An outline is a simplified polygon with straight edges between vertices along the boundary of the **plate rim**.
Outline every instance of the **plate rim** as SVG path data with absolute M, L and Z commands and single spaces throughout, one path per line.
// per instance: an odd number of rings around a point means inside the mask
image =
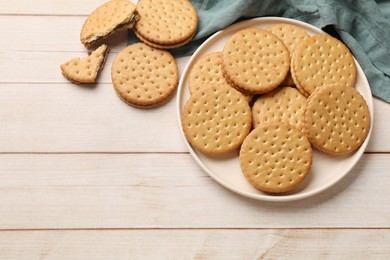
M 276 23 L 286 22 L 300 26 L 308 27 L 315 31 L 322 31 L 318 33 L 328 34 L 319 28 L 310 24 L 295 19 L 280 17 L 258 17 L 235 23 L 220 31 L 216 32 L 200 45 L 188 61 L 181 75 L 177 92 L 177 101 L 176 105 L 179 127 L 181 135 L 192 157 L 196 162 L 212 179 L 225 188 L 242 196 L 253 199 L 262 201 L 279 202 L 286 202 L 299 200 L 314 196 L 328 189 L 337 183 L 347 175 L 356 165 L 364 153 L 370 140 L 374 123 L 374 110 L 373 99 L 370 85 L 364 72 L 360 65 L 354 57 L 354 59 L 357 66 L 363 73 L 362 79 L 368 87 L 369 100 L 365 100 L 369 108 L 371 123 L 369 132 L 366 139 L 356 152 L 358 154 L 346 170 L 344 174 L 342 174 L 327 184 L 316 189 L 310 192 L 276 196 L 264 194 L 255 194 L 243 191 L 227 183 L 222 179 L 214 174 L 199 158 L 191 145 L 186 138 L 183 130 L 181 117 L 182 113 L 181 109 L 182 105 L 182 96 L 184 92 L 184 75 L 187 75 L 189 68 L 200 51 L 211 41 L 227 30 L 234 30 L 234 28 L 241 26 L 246 23 L 252 23 L 253 21 L 266 22 L 278 22 Z

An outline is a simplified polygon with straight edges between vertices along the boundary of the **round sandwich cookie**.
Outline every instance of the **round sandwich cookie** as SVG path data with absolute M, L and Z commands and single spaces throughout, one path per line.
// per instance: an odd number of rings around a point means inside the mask
M 191 41 L 195 34 L 195 33 L 189 38 L 181 42 L 180 42 L 173 44 L 159 44 L 152 42 L 151 42 L 146 39 L 136 31 L 134 31 L 134 33 L 140 41 L 154 48 L 161 49 L 172 49 L 180 47 L 186 44 Z
M 135 43 L 122 50 L 117 56 L 113 62 L 111 74 L 113 85 L 119 97 L 128 104 L 136 107 L 145 108 L 156 106 L 164 101 L 175 92 L 178 82 L 178 68 L 174 57 L 167 51 L 155 49 L 143 43 Z
M 352 87 L 355 85 L 357 71 L 353 57 L 348 48 L 340 41 L 328 35 L 321 34 L 310 37 L 302 41 L 294 54 L 291 63 L 294 83 L 309 94 L 313 93 L 315 89 L 333 83 L 341 84 Z
M 312 151 L 311 146 L 308 140 L 301 131 L 290 125 L 282 122 L 274 122 L 257 127 L 250 133 L 242 144 L 239 157 L 240 161 L 240 165 L 244 175 L 251 185 L 261 191 L 271 193 L 280 193 L 289 191 L 295 188 L 310 172 L 312 161 Z
M 72 82 L 77 83 L 95 83 L 99 73 L 103 67 L 105 62 L 108 51 L 108 45 L 103 45 L 98 48 L 89 54 L 89 56 L 81 58 L 76 58 L 72 59 L 65 63 L 60 66 L 62 73 L 66 78 Z
M 134 24 L 138 18 L 138 14 L 136 10 L 136 6 L 129 1 L 125 0 L 112 0 L 100 6 L 95 10 L 88 17 L 83 26 L 80 35 L 80 39 L 81 43 L 88 47 L 92 45 L 96 42 L 106 38 L 113 33 L 121 29 L 127 29 L 132 28 Z
M 303 113 L 307 98 L 300 93 L 296 88 L 288 87 L 279 87 L 274 90 L 266 94 L 260 95 L 254 103 L 252 109 L 253 123 L 253 127 L 255 128 L 274 121 L 278 121 L 287 123 L 301 130 L 303 126 Z
M 252 118 L 251 114 L 251 110 L 243 95 L 235 89 L 225 85 L 213 86 L 199 90 L 192 94 L 186 104 L 182 112 L 182 125 L 186 138 L 194 148 L 206 154 L 213 155 L 227 153 L 235 150 L 239 148 L 245 138 L 250 131 Z
M 290 54 L 290 58 L 291 60 L 292 56 L 296 49 L 299 44 L 304 40 L 310 36 L 302 29 L 296 26 L 290 24 L 284 23 L 278 23 L 267 28 L 268 32 L 269 31 L 281 39 L 288 49 Z M 290 73 L 288 73 L 285 79 L 281 84 L 283 86 L 293 86 L 295 85 Z
M 257 28 L 248 28 L 240 31 L 236 33 L 228 40 L 223 49 L 222 55 L 224 75 L 238 88 L 244 92 L 255 94 L 259 94 L 268 92 L 272 90 L 282 83 L 286 76 L 289 70 L 289 65 L 290 61 L 288 49 L 280 39 L 268 31 Z
M 189 80 L 189 87 L 190 93 L 193 93 L 200 89 L 208 87 L 214 85 L 221 85 L 225 86 L 234 87 L 226 79 L 223 74 L 222 67 L 222 52 L 215 52 L 207 55 L 200 59 L 194 66 L 191 70 Z M 252 101 L 253 95 L 247 94 L 243 94 L 248 102 L 248 103 Z
M 358 91 L 351 87 L 343 84 L 332 84 L 330 85 L 325 85 L 318 89 L 308 98 L 304 113 L 304 131 L 310 142 L 318 149 L 326 153 L 335 155 L 351 153 L 357 149 L 364 141 L 369 133 L 370 125 L 370 115 L 368 107 L 364 98 Z
M 197 30 L 198 18 L 196 10 L 190 2 L 186 0 L 172 0 L 168 1 L 160 0 L 141 0 L 137 5 L 137 9 L 140 15 L 140 18 L 134 27 L 135 31 L 141 36 L 141 40 L 144 39 L 148 42 L 160 45 L 174 45 L 180 43 L 186 43 L 187 40 L 192 38 Z

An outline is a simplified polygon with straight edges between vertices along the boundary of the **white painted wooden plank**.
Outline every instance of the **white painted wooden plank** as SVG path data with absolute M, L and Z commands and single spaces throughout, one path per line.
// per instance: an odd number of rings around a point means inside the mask
M 0 14 L 19 14 L 26 15 L 24 14 L 49 15 L 88 15 L 96 8 L 109 0 L 85 0 L 81 1 L 71 0 L 33 0 L 35 1 L 27 0 L 18 0 L 17 2 L 13 1 L 0 1 Z M 130 0 L 132 2 L 136 4 L 137 0 Z
M 17 52 L 34 51 L 70 51 L 84 53 L 88 50 L 80 43 L 80 32 L 86 17 L 72 16 L 0 16 L 0 24 L 2 39 L 7 39 L 0 42 L 0 51 L 13 51 Z M 118 52 L 126 46 L 127 36 L 127 31 L 123 30 L 116 33 L 110 37 L 108 42 L 112 52 Z
M 339 230 L 145 230 L 97 231 L 36 231 L 32 232 L 24 231 L 0 232 L 0 257 L 8 259 L 143 259 L 388 259 L 390 255 L 390 230 L 347 230 L 341 229 Z
M 172 97 L 168 103 L 155 109 L 145 110 L 131 107 L 122 102 L 116 95 L 111 84 L 100 84 L 90 88 L 69 84 L 35 84 L 31 85 L 27 84 L 0 84 L 0 116 L 1 120 L 0 135 L 0 152 L 78 152 L 82 151 L 121 152 L 143 152 L 147 151 L 186 152 L 187 150 L 180 134 L 176 112 L 176 95 Z M 390 122 L 387 117 L 390 113 L 390 105 L 375 99 L 375 125 L 368 151 L 390 151 L 390 139 L 387 135 L 390 131 Z
M 366 151 L 373 152 L 390 152 L 390 140 L 389 136 L 390 130 L 390 104 L 387 103 L 376 98 L 374 98 L 374 123 L 372 135 L 369 143 L 367 147 Z
M 2 154 L 0 158 L 0 229 L 92 228 L 288 228 L 351 227 L 390 228 L 390 197 L 389 182 L 390 154 L 365 155 L 349 175 L 331 189 L 311 198 L 295 202 L 285 203 L 267 203 L 244 198 L 223 188 L 208 177 L 187 154 L 154 154 L 91 155 L 8 155 Z
M 167 103 L 157 108 L 145 110 L 132 107 L 119 100 L 111 84 L 100 84 L 95 87 L 84 87 L 75 85 L 70 84 L 40 84 L 28 85 L 10 84 L 0 85 L 0 152 L 78 152 L 82 151 L 119 152 L 187 152 L 179 130 L 178 120 L 176 114 L 176 94 Z
M 73 58 L 86 56 L 88 52 L 44 52 L 36 51 L 32 52 L 28 51 L 24 52 L 18 51 L 0 51 L 0 83 L 16 83 L 33 83 L 37 82 L 42 83 L 69 83 L 69 81 L 62 76 L 60 69 L 60 65 Z M 111 84 L 111 66 L 117 54 L 109 51 L 106 63 L 98 78 L 98 82 L 101 83 Z M 184 69 L 185 65 L 188 61 L 190 57 L 176 58 L 180 74 Z
M 0 51 L 0 82 L 22 82 L 27 83 L 31 82 L 50 83 L 70 83 L 62 75 L 60 69 L 60 65 L 73 58 L 86 56 L 88 52 L 31 52 L 9 51 Z M 105 65 L 99 77 L 98 82 L 101 83 L 111 83 L 111 78 L 110 74 L 111 70 L 111 65 L 117 53 L 108 53 L 108 57 Z

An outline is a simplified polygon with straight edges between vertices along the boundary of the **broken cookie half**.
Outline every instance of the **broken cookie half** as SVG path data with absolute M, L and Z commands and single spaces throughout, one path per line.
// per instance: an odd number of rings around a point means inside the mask
M 101 40 L 106 38 L 115 32 L 122 29 L 128 29 L 132 28 L 134 24 L 139 18 L 135 5 L 127 0 L 112 0 L 102 5 L 93 11 L 91 15 L 88 17 L 83 26 L 80 35 L 80 41 L 84 46 L 88 47 Z
M 63 75 L 69 80 L 75 83 L 93 83 L 95 82 L 99 72 L 103 68 L 105 61 L 106 55 L 108 51 L 108 45 L 102 45 L 89 55 L 89 56 L 81 58 L 76 58 L 72 59 L 65 63 L 60 66 Z

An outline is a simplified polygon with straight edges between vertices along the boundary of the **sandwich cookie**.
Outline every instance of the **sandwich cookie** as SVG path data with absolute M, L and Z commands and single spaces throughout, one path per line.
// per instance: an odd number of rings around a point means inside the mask
M 111 74 L 113 84 L 117 94 L 126 103 L 135 107 L 146 108 L 155 106 L 161 103 L 174 93 L 178 83 L 178 68 L 174 57 L 167 51 L 153 48 L 143 43 L 136 43 L 125 48 L 118 54 L 113 63 Z
M 115 32 L 122 29 L 131 29 L 138 18 L 138 14 L 136 10 L 136 6 L 132 3 L 126 0 L 112 0 L 102 5 L 92 12 L 92 14 L 88 17 L 83 26 L 80 35 L 80 39 L 81 43 L 88 47 L 92 45 L 96 42 L 100 41 L 106 38 Z
M 335 155 L 351 153 L 357 149 L 364 141 L 369 133 L 370 125 L 370 114 L 366 103 L 363 97 L 358 91 L 351 87 L 343 84 L 333 84 L 331 85 L 324 85 L 316 90 L 308 99 L 304 112 L 304 131 L 309 140 L 315 147 L 324 152 Z
M 222 67 L 222 52 L 214 52 L 203 57 L 195 64 L 190 73 L 189 80 L 189 87 L 190 93 L 193 93 L 200 89 L 215 85 L 220 85 L 234 87 L 226 79 L 223 74 Z M 248 102 L 248 103 L 252 101 L 253 95 L 243 94 Z
M 292 68 L 291 72 L 295 83 L 299 87 L 309 94 L 313 93 L 317 88 L 334 83 L 353 87 L 356 80 L 356 66 L 352 55 L 347 47 L 340 41 L 328 35 L 321 34 L 309 37 L 300 44 L 293 56 L 291 64 Z
M 269 92 L 281 84 L 285 78 L 289 70 L 290 59 L 288 49 L 280 39 L 270 32 L 257 28 L 248 28 L 240 31 L 234 34 L 227 42 L 224 47 L 222 54 L 222 63 L 225 76 L 239 89 L 246 93 L 255 94 L 259 94 Z
M 194 148 L 206 154 L 213 155 L 228 153 L 239 148 L 243 141 L 250 131 L 252 118 L 250 108 L 244 96 L 235 89 L 224 84 L 219 86 L 211 86 L 204 89 L 200 89 L 192 94 L 186 104 L 182 112 L 182 125 L 186 138 Z
M 239 157 L 240 161 L 240 165 L 244 175 L 251 185 L 261 191 L 271 193 L 280 193 L 289 191 L 295 188 L 308 175 L 311 168 L 312 160 L 312 151 L 311 146 L 308 140 L 301 131 L 290 125 L 282 122 L 275 122 L 266 124 L 254 129 L 246 138 L 241 148 Z
M 185 44 L 191 40 L 194 36 L 197 28 L 198 18 L 196 10 L 190 2 L 186 0 L 172 0 L 168 1 L 160 0 L 141 0 L 137 5 L 137 9 L 140 15 L 140 18 L 134 27 L 136 34 L 141 41 L 154 47 L 164 49 L 176 48 Z

